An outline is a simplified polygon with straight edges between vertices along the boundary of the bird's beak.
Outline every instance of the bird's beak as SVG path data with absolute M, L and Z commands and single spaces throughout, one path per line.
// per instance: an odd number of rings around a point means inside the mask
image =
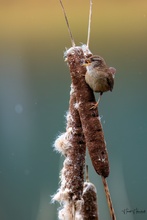
M 86 66 L 85 67 L 90 65 L 92 63 L 89 62 L 87 63 L 83 63 L 82 66 Z

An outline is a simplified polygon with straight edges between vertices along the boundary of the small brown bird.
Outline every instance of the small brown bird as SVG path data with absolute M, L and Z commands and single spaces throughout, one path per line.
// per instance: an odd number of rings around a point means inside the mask
M 112 91 L 114 84 L 114 79 L 116 71 L 116 69 L 112 67 L 108 67 L 106 64 L 105 60 L 101 57 L 97 55 L 93 55 L 88 58 L 86 58 L 84 64 L 82 65 L 86 66 L 87 71 L 85 76 L 85 80 L 86 82 L 94 92 L 96 92 L 100 93 L 100 95 L 98 101 L 95 105 L 93 105 L 91 109 L 93 109 L 97 107 L 101 97 L 103 93 L 104 92 L 108 91 Z

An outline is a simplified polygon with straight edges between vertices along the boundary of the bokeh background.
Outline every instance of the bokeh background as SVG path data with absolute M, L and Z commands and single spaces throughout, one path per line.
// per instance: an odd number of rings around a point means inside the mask
M 60 133 L 65 131 L 65 115 L 68 108 L 70 85 L 70 76 L 68 68 L 63 59 L 63 54 L 65 47 L 69 48 L 71 45 L 64 17 L 58 0 L 0 0 L 0 7 L 0 220 L 57 220 L 57 212 L 58 204 L 51 204 L 51 196 L 58 190 L 59 174 L 64 159 L 52 149 L 54 141 Z M 108 182 L 116 214 L 119 220 L 147 220 L 147 214 L 147 139 L 147 55 L 147 0 L 141 0 L 111 0 L 93 0 L 93 12 L 90 45 L 91 51 L 104 57 L 109 66 L 114 66 L 117 70 L 114 89 L 112 93 L 105 93 L 100 101 L 99 109 L 108 149 L 111 171 Z M 89 0 L 63 0 L 66 9 L 73 34 L 77 45 L 86 43 L 89 6 Z M 89 166 L 89 178 L 97 186 L 100 219 L 110 219 L 101 179 L 95 172 L 87 154 L 87 162 Z M 124 215 L 125 210 L 131 211 L 135 209 L 146 212 L 142 214 L 130 212 Z

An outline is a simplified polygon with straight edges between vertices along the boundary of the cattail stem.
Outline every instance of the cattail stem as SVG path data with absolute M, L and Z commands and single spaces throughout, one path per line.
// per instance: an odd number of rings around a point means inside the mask
M 89 12 L 89 16 L 88 29 L 87 42 L 87 47 L 89 48 L 90 37 L 91 27 L 92 13 L 92 0 L 90 0 L 90 5 Z
M 63 6 L 62 0 L 59 0 L 64 14 L 65 19 L 69 33 L 71 41 L 73 47 L 75 47 L 75 43 L 74 40 L 70 27 L 66 13 L 65 9 L 64 8 L 64 4 Z
M 111 218 L 113 219 L 111 220 L 116 220 L 116 218 L 113 206 L 110 194 L 108 186 L 106 179 L 106 177 L 105 179 L 102 175 L 102 180 L 105 192 L 108 205 Z

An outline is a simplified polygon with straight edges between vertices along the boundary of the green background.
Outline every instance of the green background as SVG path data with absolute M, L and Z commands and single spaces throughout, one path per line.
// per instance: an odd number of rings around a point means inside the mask
M 62 166 L 63 158 L 53 150 L 53 144 L 56 138 L 60 133 L 65 131 L 65 115 L 68 108 L 70 85 L 70 76 L 68 68 L 63 59 L 63 53 L 71 44 L 64 17 L 59 2 L 54 0 L 21 0 L 7 1 L 2 0 L 0 4 L 0 219 L 5 220 L 57 220 L 57 204 L 50 204 L 51 198 L 58 188 L 59 174 Z M 118 220 L 147 220 L 147 162 L 146 158 L 147 152 L 147 88 L 146 84 L 147 80 L 147 2 L 142 0 L 112 1 L 105 0 L 101 1 L 93 0 L 93 12 L 90 45 L 91 51 L 104 57 L 109 66 L 117 68 L 114 90 L 103 95 L 99 107 L 99 112 L 105 135 L 109 156 L 111 172 L 108 181 L 112 199 Z M 86 43 L 89 6 L 89 0 L 63 0 L 76 44 Z M 95 172 L 87 154 L 87 162 L 89 166 L 89 178 L 97 186 L 100 219 L 110 219 L 101 179 Z M 136 208 L 140 210 L 146 210 L 145 214 L 122 213 L 124 209 L 133 210 Z

